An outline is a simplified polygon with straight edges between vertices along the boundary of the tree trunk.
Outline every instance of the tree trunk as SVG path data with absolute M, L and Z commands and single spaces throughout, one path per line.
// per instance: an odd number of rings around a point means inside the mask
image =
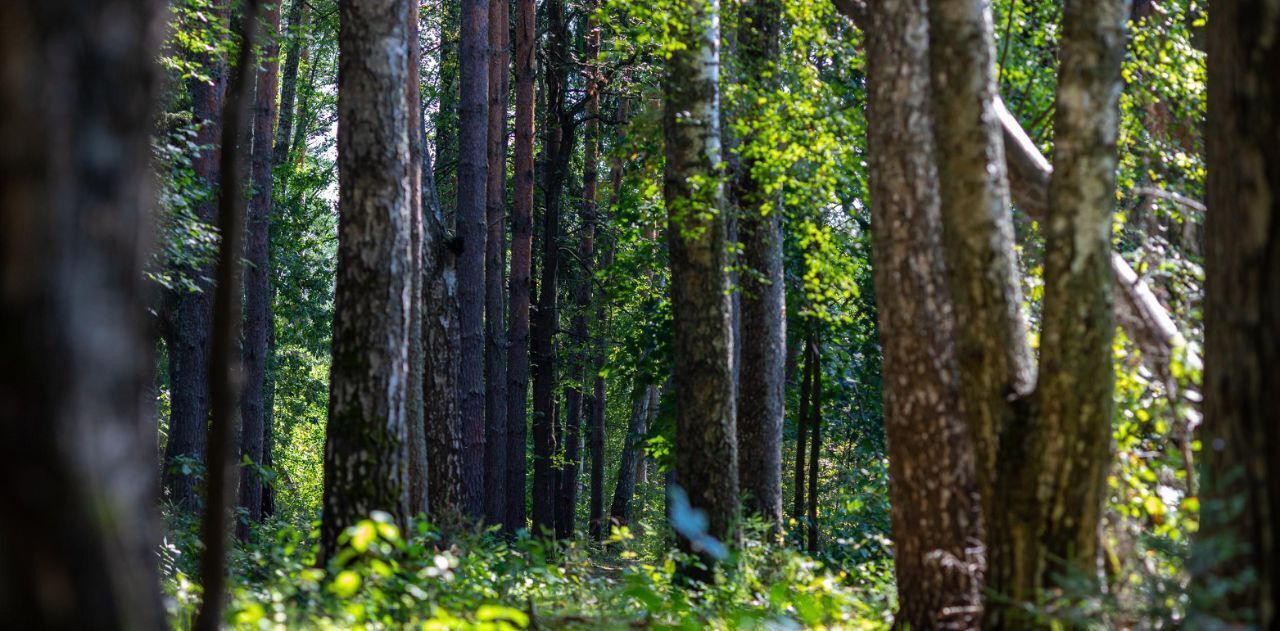
M 167 499 L 185 510 L 194 510 L 197 505 L 199 480 L 194 474 L 183 474 L 179 458 L 202 462 L 205 451 L 209 410 L 208 371 L 213 288 L 208 280 L 213 274 L 212 259 L 182 272 L 191 276 L 200 291 L 175 290 L 169 298 L 167 347 L 169 356 L 170 400 L 169 434 L 164 457 L 163 480 Z M 196 206 L 196 218 L 211 229 L 216 219 L 219 158 L 218 144 L 221 136 L 223 91 L 226 68 L 221 53 L 200 56 L 197 60 L 210 78 L 208 82 L 192 79 L 190 87 L 193 121 L 198 127 L 195 143 L 203 148 L 192 160 L 194 175 L 207 188 L 208 196 Z M 224 24 L 228 17 L 228 0 L 211 0 L 209 18 L 216 24 Z
M 440 48 L 438 65 L 439 87 L 439 104 L 435 121 L 436 130 L 434 179 L 437 183 L 440 204 L 446 215 L 446 227 L 453 229 L 456 218 L 457 196 L 457 182 L 459 163 L 459 58 L 461 3 L 454 0 L 441 0 Z
M 505 291 L 506 244 L 505 240 L 506 194 L 507 115 L 510 92 L 509 79 L 510 61 L 509 41 L 510 26 L 508 0 L 489 0 L 490 44 L 488 135 L 488 164 L 486 204 L 487 230 L 485 272 L 485 314 L 486 336 L 485 362 L 486 384 L 485 402 L 486 406 L 485 511 L 487 523 L 505 526 L 508 519 L 506 486 L 508 476 L 507 377 L 506 360 Z
M 809 424 L 812 432 L 809 453 L 807 521 L 807 549 L 810 555 L 816 555 L 818 551 L 818 526 L 817 521 L 818 487 L 821 447 L 822 406 L 823 372 L 821 359 L 822 355 L 820 333 L 814 332 L 814 343 L 810 351 L 812 355 L 811 360 L 814 366 L 811 376 L 811 389 L 812 403 Z
M 161 85 L 155 62 L 164 34 L 165 4 L 157 1 L 121 0 L 75 3 L 11 0 L 0 3 L 0 136 L 0 267 L 0 452 L 0 515 L 0 620 L 12 629 L 162 629 L 167 626 L 158 586 L 154 411 L 148 411 L 154 347 L 145 315 L 147 283 L 143 274 L 153 202 L 150 138 Z
M 755 146 L 762 141 L 750 133 L 740 140 L 741 164 L 734 175 L 735 198 L 738 203 L 739 230 L 745 274 L 740 274 L 740 329 L 751 333 L 735 339 L 740 350 L 738 413 L 739 468 L 746 513 L 762 518 L 778 533 L 782 528 L 781 453 L 785 395 L 784 384 L 785 356 L 785 298 L 783 268 L 782 206 L 779 193 L 768 192 L 776 177 L 756 155 L 758 151 L 772 149 Z M 758 103 L 768 102 L 776 88 L 779 22 L 784 12 L 780 1 L 770 0 L 742 5 L 737 41 L 741 75 L 746 83 L 745 116 L 748 127 L 762 121 L 766 113 Z
M 668 213 L 668 243 L 671 265 L 671 298 L 674 320 L 674 384 L 676 395 L 676 482 L 687 492 L 692 507 L 707 511 L 710 535 L 728 544 L 735 542 L 739 503 L 735 409 L 730 358 L 732 343 L 725 262 L 726 255 L 723 194 L 718 172 L 721 159 L 718 129 L 719 27 L 719 0 L 694 3 L 680 18 L 682 28 L 678 40 L 685 46 L 671 53 L 664 83 L 664 125 L 665 151 L 664 196 Z M 689 577 L 707 579 L 711 573 L 690 567 Z M 716 560 L 703 550 L 703 562 L 710 567 Z M 693 551 L 689 540 L 682 538 L 681 545 L 687 551 Z
M 913 628 L 974 627 L 981 609 L 981 576 L 964 570 L 982 536 L 979 500 L 977 496 L 972 444 L 959 404 L 951 300 L 947 291 L 932 128 L 929 115 L 929 95 L 926 6 L 924 0 L 896 0 L 877 4 L 861 25 L 867 38 L 868 85 L 867 106 L 873 253 L 879 333 L 883 356 L 883 406 L 889 468 L 895 572 L 901 595 L 896 619 Z M 945 563 L 946 559 L 960 559 L 963 563 Z
M 811 350 L 813 344 L 812 333 L 812 323 L 810 323 L 806 332 L 803 346 L 804 364 L 797 421 L 797 434 L 793 492 L 794 498 L 792 515 L 797 524 L 804 524 L 806 501 L 806 478 L 805 473 L 810 413 L 814 389 L 814 375 L 815 367 Z
M 287 17 L 286 29 L 288 42 L 283 67 L 281 71 L 281 85 L 278 118 L 273 155 L 273 166 L 278 167 L 288 162 L 294 128 L 294 121 L 297 96 L 297 84 L 301 55 L 307 35 L 306 31 L 308 24 L 309 6 L 306 0 L 292 0 Z
M 330 397 L 325 458 L 324 503 L 320 560 L 322 564 L 339 552 L 338 536 L 349 526 L 376 511 L 385 511 L 403 523 L 407 511 L 408 489 L 405 464 L 407 433 L 406 391 L 408 375 L 410 264 L 409 115 L 404 91 L 408 81 L 408 0 L 353 0 L 340 6 L 338 115 L 339 219 L 339 258 L 335 292 Z
M 1205 338 L 1206 343 L 1203 506 L 1200 537 L 1205 553 L 1194 581 L 1201 591 L 1229 584 L 1234 588 L 1215 602 L 1197 602 L 1195 624 L 1208 628 L 1221 624 L 1275 628 L 1280 618 L 1280 582 L 1275 518 L 1280 506 L 1280 417 L 1272 399 L 1280 389 L 1280 337 L 1280 215 L 1280 121 L 1274 105 L 1280 100 L 1280 48 L 1273 34 L 1280 28 L 1280 12 L 1274 3 L 1244 0 L 1216 5 L 1209 23 L 1207 164 L 1211 165 L 1207 185 Z M 1237 545 L 1224 555 L 1223 547 Z
M 610 521 L 615 526 L 628 526 L 631 522 L 631 503 L 636 489 L 637 475 L 644 456 L 643 443 L 648 431 L 650 377 L 646 374 L 640 371 L 635 378 L 632 394 L 632 408 L 625 442 L 619 458 L 619 471 L 610 509 Z
M 241 402 L 240 463 L 247 459 L 258 466 L 262 465 L 268 401 L 266 384 L 268 363 L 270 331 L 273 325 L 270 273 L 269 231 L 273 204 L 273 179 L 272 175 L 279 41 L 280 3 L 267 5 L 262 24 L 267 30 L 262 39 L 261 66 L 253 75 L 256 79 L 252 128 L 251 167 L 252 196 L 249 201 L 245 256 L 244 287 L 244 335 L 241 344 L 244 378 Z M 249 524 L 261 521 L 263 480 L 256 470 L 246 469 L 242 471 L 238 505 L 246 511 Z M 248 541 L 248 523 L 237 521 L 237 534 L 242 541 Z
M 1042 464 L 1039 501 L 1045 518 L 1041 536 L 1052 583 L 1058 582 L 1052 575 L 1098 577 L 1099 528 L 1111 448 L 1114 383 L 1112 348 L 1115 329 L 1112 301 L 1111 231 L 1115 192 L 1121 66 L 1126 44 L 1125 26 L 1129 12 L 1129 0 L 1083 0 L 1068 4 L 1064 9 L 1054 130 L 1054 165 L 1045 230 L 1046 247 L 1039 378 L 1037 386 L 1038 415 L 1032 457 Z
M 532 254 L 532 216 L 534 200 L 534 95 L 536 28 L 536 0 L 516 0 L 515 49 L 516 101 L 514 120 L 513 181 L 514 192 L 511 231 L 510 308 L 508 342 L 508 391 L 507 395 L 508 453 L 507 503 L 508 519 L 506 533 L 511 534 L 526 525 L 526 433 L 528 425 L 527 403 L 529 380 L 530 289 Z
M 426 431 L 426 366 L 424 333 L 425 291 L 424 247 L 426 242 L 424 211 L 424 140 L 421 101 L 421 86 L 419 28 L 419 4 L 411 1 L 407 17 L 407 67 L 405 93 L 408 122 L 406 133 L 409 146 L 410 260 L 409 380 L 406 393 L 407 425 L 406 465 L 408 469 L 408 508 L 411 515 L 427 514 L 429 508 L 429 470 Z

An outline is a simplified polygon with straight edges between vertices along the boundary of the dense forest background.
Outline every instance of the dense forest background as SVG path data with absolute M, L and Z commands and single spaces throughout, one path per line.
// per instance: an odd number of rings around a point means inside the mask
M 1262 0 L 1208 6 L 1201 0 L 442 0 L 16 0 L 0 9 L 0 258 L 3 266 L 0 371 L 0 616 L 26 628 L 1171 628 L 1272 628 L 1276 623 L 1277 416 L 1268 399 L 1280 350 L 1280 128 L 1276 123 L 1279 8 Z

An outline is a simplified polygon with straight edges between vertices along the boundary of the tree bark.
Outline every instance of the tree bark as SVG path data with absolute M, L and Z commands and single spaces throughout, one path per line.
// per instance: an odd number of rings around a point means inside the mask
M 273 152 L 273 167 L 278 167 L 288 162 L 294 128 L 295 109 L 297 98 L 297 81 L 304 42 L 307 38 L 306 30 L 309 17 L 309 6 L 306 0 L 292 0 L 287 17 L 287 45 L 283 67 L 280 76 L 281 84 L 278 121 L 276 125 L 275 146 Z
M 424 331 L 426 274 L 424 260 L 426 239 L 424 217 L 424 159 L 425 143 L 421 102 L 421 88 L 419 26 L 419 4 L 411 1 L 407 17 L 407 65 L 405 93 L 408 122 L 406 132 L 409 148 L 409 162 L 408 166 L 410 217 L 410 309 L 408 358 L 410 375 L 406 394 L 407 424 L 406 465 L 408 469 L 408 507 L 410 515 L 426 514 L 429 510 L 429 470 L 426 431 L 426 367 Z
M 104 0 L 76 3 L 11 0 L 0 4 L 0 137 L 0 270 L 0 447 L 0 515 L 0 621 L 16 629 L 162 629 L 167 626 L 158 586 L 154 411 L 149 409 L 154 347 L 145 313 L 147 284 L 142 270 L 149 253 L 153 200 L 150 141 L 161 84 L 155 61 L 164 35 L 165 3 L 145 0 Z
M 631 520 L 632 501 L 636 489 L 637 475 L 644 456 L 643 443 L 648 431 L 648 422 L 650 400 L 649 391 L 651 379 L 646 373 L 638 372 L 635 378 L 632 393 L 632 404 L 626 439 L 619 460 L 619 471 L 610 509 L 610 520 L 612 525 L 621 527 L 630 525 Z
M 676 396 L 676 482 L 685 490 L 693 507 L 707 512 L 710 535 L 729 545 L 736 541 L 739 495 L 733 378 L 730 360 L 733 345 L 725 263 L 726 255 L 723 192 L 718 171 L 721 160 L 718 129 L 719 31 L 719 0 L 693 1 L 681 17 L 679 40 L 684 45 L 671 53 L 664 82 L 664 125 L 665 151 L 664 196 L 668 213 L 668 246 L 671 264 L 671 298 L 674 320 L 674 384 Z M 711 573 L 690 567 L 688 575 L 696 579 L 708 579 Z M 703 550 L 702 561 L 710 568 L 716 561 Z M 693 551 L 688 539 L 680 541 L 684 551 Z
M 267 30 L 263 37 L 260 55 L 261 65 L 253 75 L 256 79 L 253 116 L 250 166 L 252 195 L 249 201 L 244 270 L 244 335 L 240 347 L 243 361 L 244 381 L 241 402 L 240 463 L 246 459 L 259 466 L 263 465 L 268 400 L 266 386 L 271 329 L 273 325 L 270 273 L 269 231 L 273 204 L 273 179 L 272 175 L 279 42 L 280 4 L 276 2 L 267 6 L 263 15 L 263 25 Z M 246 511 L 249 524 L 261 521 L 263 481 L 256 470 L 242 470 L 238 505 Z M 243 542 L 249 538 L 248 522 L 238 521 L 237 534 Z
M 782 529 L 781 452 L 785 394 L 784 385 L 786 325 L 783 262 L 782 208 L 778 192 L 769 192 L 776 176 L 755 156 L 764 147 L 755 147 L 762 141 L 749 133 L 740 143 L 741 164 L 734 175 L 744 273 L 740 274 L 740 329 L 751 333 L 737 339 L 741 357 L 738 372 L 738 422 L 739 468 L 746 513 L 764 519 L 777 533 Z M 766 0 L 742 5 L 737 41 L 741 75 L 746 83 L 745 114 L 749 127 L 764 118 L 762 102 L 768 103 L 776 86 L 779 24 L 784 11 L 778 0 Z
M 459 58 L 461 3 L 454 0 L 440 0 L 442 19 L 440 30 L 440 45 L 438 66 L 439 86 L 439 104 L 435 121 L 436 129 L 434 179 L 437 183 L 439 200 L 446 215 L 446 228 L 453 229 L 456 218 L 457 198 L 457 182 L 459 163 Z
M 508 438 L 507 453 L 507 534 L 526 526 L 526 433 L 528 425 L 527 399 L 528 395 L 530 353 L 529 340 L 530 318 L 530 291 L 532 252 L 532 216 L 534 200 L 534 95 L 536 28 L 536 0 L 516 0 L 515 49 L 516 100 L 514 121 L 513 178 L 514 195 L 511 228 L 512 232 L 509 295 L 510 304 L 507 370 L 508 374 L 507 409 Z
M 458 263 L 459 285 L 458 295 L 461 344 L 459 360 L 463 438 L 463 507 L 466 515 L 476 520 L 482 519 L 485 511 L 485 348 L 485 324 L 486 191 L 488 175 L 488 100 L 489 36 L 487 0 L 463 0 L 459 49 L 459 78 L 460 82 L 458 197 L 457 224 L 461 247 Z
M 507 346 L 505 316 L 505 291 L 506 243 L 505 239 L 506 201 L 507 112 L 510 93 L 509 0 L 489 0 L 490 44 L 488 135 L 488 163 L 486 209 L 487 230 L 485 272 L 485 334 L 486 412 L 485 505 L 486 520 L 491 524 L 505 525 L 508 519 L 506 486 L 508 477 L 507 368 Z
M 1204 411 L 1204 466 L 1200 569 L 1195 576 L 1195 587 L 1232 586 L 1217 602 L 1193 602 L 1196 626 L 1255 626 L 1260 629 L 1275 628 L 1280 618 L 1280 582 L 1275 518 L 1280 506 L 1280 421 L 1273 399 L 1280 386 L 1280 337 L 1280 205 L 1280 121 L 1274 108 L 1280 97 L 1280 48 L 1273 34 L 1280 28 L 1280 9 L 1273 3 L 1246 0 L 1216 5 L 1208 26 L 1208 129 L 1205 135 L 1209 169 L 1207 185 Z
M 385 511 L 403 523 L 407 512 L 408 486 L 406 471 L 408 352 L 410 278 L 409 116 L 404 90 L 408 81 L 407 26 L 409 0 L 353 0 L 340 6 L 338 115 L 339 219 L 339 257 L 335 292 L 330 397 L 324 472 L 324 508 L 321 535 L 321 564 L 332 558 L 339 551 L 338 538 L 345 528 L 377 511 Z
M 793 517 L 797 524 L 803 524 L 805 518 L 806 496 L 806 478 L 805 473 L 810 413 L 814 388 L 814 366 L 811 348 L 813 343 L 811 330 L 806 331 L 803 354 L 805 361 L 801 385 L 799 407 L 797 418 L 797 436 L 793 491 Z
M 820 333 L 814 332 L 814 343 L 811 347 L 812 361 L 814 366 L 811 376 L 812 399 L 811 416 L 809 420 L 811 431 L 811 443 L 809 451 L 807 520 L 807 549 L 810 555 L 816 555 L 818 551 L 818 526 L 817 522 L 818 484 L 820 465 L 821 443 L 823 374 L 821 355 L 822 355 Z

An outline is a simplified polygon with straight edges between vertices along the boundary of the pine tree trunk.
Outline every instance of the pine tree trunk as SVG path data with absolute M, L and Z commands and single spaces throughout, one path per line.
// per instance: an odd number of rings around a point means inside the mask
M 424 141 L 421 99 L 421 83 L 418 3 L 411 2 L 407 18 L 407 67 L 405 91 L 408 125 L 406 132 L 409 145 L 410 251 L 411 266 L 410 271 L 409 374 L 406 397 L 407 419 L 406 465 L 408 469 L 408 508 L 411 516 L 429 512 L 429 470 L 426 431 L 426 348 L 424 331 L 426 274 L 424 252 L 426 242 L 424 196 Z
M 726 254 L 723 193 L 718 171 L 721 160 L 718 128 L 719 0 L 693 2 L 681 19 L 680 41 L 684 47 L 671 53 L 664 82 L 664 125 L 665 153 L 664 196 L 668 213 L 668 246 L 671 264 L 671 298 L 674 320 L 674 384 L 676 396 L 676 482 L 685 490 L 693 507 L 707 511 L 710 535 L 726 543 L 735 543 L 739 504 L 735 408 L 731 355 L 733 348 L 725 260 Z M 709 578 L 708 572 L 690 568 L 688 574 L 694 578 Z M 716 561 L 704 552 L 702 561 L 710 567 Z M 683 549 L 691 551 L 688 540 L 682 540 Z
M 1208 129 L 1205 135 L 1209 169 L 1207 187 L 1204 412 L 1204 469 L 1201 538 L 1203 552 L 1193 587 L 1202 592 L 1225 585 L 1234 587 L 1216 602 L 1199 601 L 1194 624 L 1209 629 L 1221 623 L 1272 630 L 1280 620 L 1280 582 L 1275 519 L 1280 506 L 1280 419 L 1273 399 L 1280 390 L 1280 337 L 1280 148 L 1280 123 L 1275 104 L 1280 101 L 1280 48 L 1274 35 L 1280 27 L 1280 9 L 1273 3 L 1243 0 L 1215 5 L 1208 27 Z M 1244 545 L 1226 554 L 1211 552 L 1231 543 Z
M 338 553 L 338 536 L 349 526 L 376 511 L 384 511 L 403 522 L 407 511 L 408 489 L 405 464 L 407 433 L 406 391 L 408 376 L 410 264 L 409 116 L 404 90 L 408 82 L 407 23 L 409 0 L 354 0 L 341 4 L 339 43 L 339 254 L 335 292 L 330 399 L 325 458 L 324 502 L 320 560 L 322 564 Z
M 514 196 L 511 229 L 512 233 L 509 294 L 510 308 L 508 342 L 508 379 L 507 422 L 508 426 L 507 533 L 512 534 L 526 525 L 526 435 L 528 424 L 527 402 L 529 382 L 530 348 L 529 343 L 531 298 L 530 293 L 532 255 L 532 216 L 534 200 L 534 90 L 536 30 L 536 0 L 516 0 L 515 49 L 516 101 L 514 120 L 513 179 Z
M 161 85 L 156 60 L 164 34 L 165 3 L 141 0 L 104 0 L 86 3 L 53 3 L 40 0 L 9 0 L 0 4 L 0 138 L 0 270 L 0 473 L 6 481 L 0 495 L 0 621 L 13 629 L 164 629 L 167 625 L 158 588 L 154 410 L 149 410 L 154 345 L 145 316 L 147 285 L 143 272 L 153 208 L 150 134 Z
M 510 64 L 509 37 L 510 30 L 508 0 L 489 0 L 490 44 L 488 135 L 487 157 L 488 163 L 486 209 L 487 233 L 485 271 L 485 358 L 486 392 L 485 513 L 487 523 L 506 526 L 507 519 L 508 437 L 507 416 L 507 347 L 505 318 L 506 216 L 506 171 L 508 103 L 510 94 L 509 77 Z
M 244 269 L 244 333 L 241 345 L 244 379 L 241 401 L 240 463 L 246 460 L 259 466 L 263 465 L 264 435 L 266 424 L 267 390 L 266 386 L 270 333 L 273 323 L 271 298 L 269 232 L 273 203 L 273 179 L 272 174 L 279 42 L 280 6 L 278 2 L 266 6 L 261 25 L 268 31 L 261 36 L 261 66 L 254 74 L 256 81 L 253 115 L 250 167 L 252 195 L 249 201 Z M 247 512 L 248 522 L 255 523 L 261 520 L 263 480 L 254 469 L 242 470 L 238 505 Z M 248 523 L 237 521 L 237 534 L 242 541 L 248 541 Z

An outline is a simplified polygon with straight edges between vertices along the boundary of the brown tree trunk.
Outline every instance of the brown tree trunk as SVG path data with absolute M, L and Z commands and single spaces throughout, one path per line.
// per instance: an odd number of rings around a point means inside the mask
M 671 264 L 671 298 L 674 320 L 674 384 L 676 396 L 676 482 L 687 492 L 692 507 L 707 511 L 710 535 L 726 543 L 736 542 L 739 501 L 735 409 L 730 358 L 732 345 L 725 259 L 726 255 L 723 194 L 718 172 L 721 160 L 718 128 L 719 0 L 693 3 L 681 18 L 679 40 L 685 46 L 671 53 L 664 82 L 664 128 L 665 150 L 664 196 L 668 213 L 668 246 Z M 710 573 L 692 568 L 688 573 L 693 578 L 708 578 Z M 716 559 L 703 551 L 703 563 L 712 566 Z M 683 549 L 691 551 L 690 541 L 682 538 Z
M 507 411 L 508 438 L 507 455 L 507 534 L 526 526 L 526 433 L 528 425 L 527 403 L 529 380 L 530 287 L 532 254 L 532 216 L 534 200 L 534 90 L 536 30 L 536 0 L 516 0 L 515 51 L 516 99 L 514 122 L 513 179 L 514 196 L 513 201 L 509 297 L 510 303 L 507 370 L 508 374 Z
M 148 332 L 143 266 L 147 259 L 153 200 L 150 141 L 161 82 L 155 62 L 164 33 L 165 4 L 159 1 L 113 0 L 79 3 L 10 0 L 0 4 L 0 138 L 0 270 L 0 447 L 0 566 L 0 621 L 13 629 L 162 629 L 167 626 L 158 586 L 154 411 L 148 409 L 154 346 Z
M 738 400 L 738 434 L 740 479 L 747 513 L 762 518 L 778 533 L 782 526 L 781 455 L 785 394 L 784 385 L 785 355 L 785 297 L 783 271 L 782 207 L 779 194 L 768 192 L 776 176 L 754 155 L 759 139 L 749 132 L 740 142 L 741 165 L 735 172 L 734 187 L 739 210 L 739 236 L 742 242 L 742 264 L 747 273 L 741 274 L 740 329 L 750 333 L 736 340 L 740 353 Z M 759 102 L 769 103 L 776 85 L 779 22 L 784 12 L 780 1 L 770 0 L 742 5 L 737 41 L 741 76 L 746 85 L 744 116 L 748 127 L 764 119 L 765 112 Z
M 424 337 L 425 287 L 424 248 L 426 241 L 424 217 L 424 143 L 421 92 L 419 25 L 419 4 L 411 1 L 407 17 L 407 67 L 405 93 L 408 122 L 406 133 L 409 146 L 409 162 L 408 166 L 410 217 L 410 308 L 408 357 L 410 378 L 406 388 L 407 429 L 406 460 L 408 485 L 408 508 L 410 515 L 426 514 L 429 509 L 429 472 L 426 430 L 426 347 Z
M 304 43 L 307 38 L 306 30 L 308 25 L 309 6 L 306 0 L 292 0 L 287 16 L 286 31 L 287 35 L 282 34 L 288 42 L 280 78 L 281 84 L 278 119 L 273 154 L 273 166 L 278 167 L 288 162 L 294 128 L 294 122 L 297 97 L 297 81 Z
M 505 526 L 507 519 L 507 461 L 508 455 L 507 390 L 505 304 L 506 245 L 505 241 L 506 197 L 507 114 L 510 94 L 509 0 L 489 0 L 490 43 L 488 135 L 488 167 L 486 204 L 487 230 L 485 272 L 485 364 L 486 382 L 485 513 L 487 522 Z
M 249 200 L 244 269 L 244 335 L 241 344 L 244 378 L 241 400 L 240 462 L 248 461 L 260 466 L 263 462 L 268 399 L 266 387 L 270 333 L 273 324 L 270 273 L 269 231 L 273 203 L 273 179 L 272 175 L 279 43 L 280 3 L 266 6 L 262 22 L 267 31 L 263 36 L 260 55 L 261 65 L 253 75 L 256 79 L 253 115 L 250 167 L 252 196 Z M 256 470 L 245 468 L 240 477 L 239 506 L 247 512 L 248 522 L 255 523 L 261 520 L 263 481 Z M 248 523 L 237 521 L 237 534 L 242 541 L 248 541 Z
M 216 631 L 221 625 L 226 582 L 229 515 L 238 481 L 235 448 L 237 437 L 241 432 L 238 404 L 242 393 L 243 377 L 239 354 L 242 329 L 243 295 L 241 256 L 244 250 L 246 204 L 243 179 L 245 150 L 249 149 L 248 122 L 253 96 L 252 73 L 257 66 L 254 62 L 261 0 L 250 0 L 243 8 L 241 42 L 236 64 L 229 83 L 222 130 L 220 164 L 219 232 L 221 236 L 216 273 L 209 374 L 210 379 L 211 413 L 205 463 L 207 478 L 201 529 L 202 554 L 200 561 L 202 600 L 192 627 L 198 631 Z
M 330 396 L 324 471 L 324 507 L 321 534 L 321 564 L 332 558 L 339 551 L 338 538 L 345 528 L 377 511 L 384 511 L 403 522 L 407 511 L 408 489 L 406 470 L 408 354 L 410 271 L 409 115 L 404 91 L 408 81 L 408 0 L 355 0 L 341 4 L 339 43 L 339 255 L 335 293 Z
M 459 163 L 459 58 L 461 3 L 455 0 L 440 0 L 442 20 L 440 27 L 440 45 L 438 65 L 439 85 L 439 104 L 435 120 L 436 131 L 434 177 L 441 206 L 446 215 L 446 227 L 453 229 L 456 218 L 457 198 L 457 182 Z
M 822 354 L 820 333 L 814 332 L 814 342 L 810 349 L 813 366 L 811 377 L 811 389 L 812 403 L 809 424 L 812 431 L 809 451 L 807 516 L 807 549 L 810 555 L 816 555 L 818 551 L 818 526 L 817 522 L 818 484 L 820 465 L 821 443 L 823 372 L 821 358 Z
M 1208 57 L 1207 203 L 1205 333 L 1206 342 L 1203 504 L 1200 537 L 1205 553 L 1194 581 L 1201 591 L 1228 584 L 1233 588 L 1216 602 L 1196 601 L 1195 626 L 1210 628 L 1220 625 L 1274 629 L 1280 619 L 1280 563 L 1275 519 L 1280 506 L 1280 418 L 1273 400 L 1280 387 L 1280 337 L 1280 148 L 1280 123 L 1275 104 L 1280 101 L 1280 48 L 1274 36 L 1280 26 L 1280 9 L 1273 3 L 1244 0 L 1216 5 L 1209 22 Z M 1210 552 L 1232 544 L 1239 545 L 1227 554 Z
M 204 263 L 182 272 L 191 277 L 200 291 L 175 290 L 168 298 L 168 348 L 170 384 L 170 416 L 163 471 L 164 488 L 168 500 L 187 510 L 196 509 L 199 479 L 193 474 L 183 474 L 179 459 L 202 462 L 205 451 L 209 410 L 208 371 L 213 288 L 207 279 L 213 276 L 212 263 Z M 195 143 L 203 149 L 191 160 L 195 177 L 207 188 L 208 196 L 196 206 L 196 217 L 210 229 L 216 220 L 219 173 L 219 156 L 226 64 L 220 53 L 197 58 L 209 78 L 208 82 L 193 79 L 190 86 L 193 121 L 198 127 Z M 211 0 L 209 18 L 216 24 L 224 24 L 228 18 L 228 0 Z

